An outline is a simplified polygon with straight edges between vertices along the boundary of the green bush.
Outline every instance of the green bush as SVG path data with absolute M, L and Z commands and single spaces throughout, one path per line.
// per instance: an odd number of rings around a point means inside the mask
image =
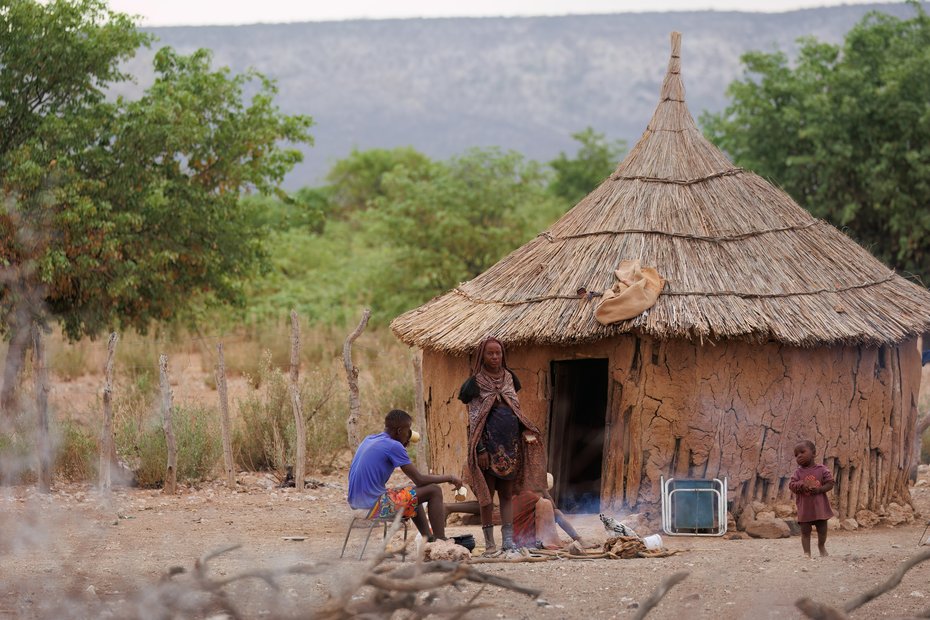
M 98 439 L 92 431 L 81 424 L 72 420 L 66 420 L 61 423 L 60 430 L 60 443 L 55 458 L 54 471 L 58 474 L 71 481 L 92 481 L 96 477 L 98 453 Z

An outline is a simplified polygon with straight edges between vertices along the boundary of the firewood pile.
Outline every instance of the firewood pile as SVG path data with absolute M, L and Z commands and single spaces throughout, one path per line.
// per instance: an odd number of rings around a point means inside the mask
M 638 537 L 622 536 L 607 538 L 603 545 L 603 551 L 609 557 L 614 556 L 618 559 L 645 558 L 655 558 L 668 557 L 676 554 L 679 551 L 670 551 L 666 549 L 648 549 L 643 541 Z

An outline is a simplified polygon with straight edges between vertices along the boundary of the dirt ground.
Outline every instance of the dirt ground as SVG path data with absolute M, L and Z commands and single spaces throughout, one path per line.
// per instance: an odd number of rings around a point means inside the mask
M 322 574 L 285 577 L 277 593 L 259 580 L 240 581 L 226 587 L 248 618 L 307 613 L 365 569 L 366 562 L 357 560 L 365 532 L 353 530 L 346 559 L 338 559 L 350 516 L 345 504 L 345 472 L 316 478 L 315 489 L 278 489 L 273 478 L 262 474 L 240 474 L 236 491 L 213 481 L 168 497 L 158 490 L 116 489 L 107 500 L 88 485 L 59 484 L 50 495 L 40 495 L 31 487 L 0 488 L 0 618 L 102 617 L 122 599 L 134 599 L 133 613 L 154 617 L 157 606 L 145 596 L 171 566 L 192 567 L 198 556 L 234 543 L 242 546 L 209 562 L 210 571 L 216 578 L 229 577 L 243 571 L 299 563 L 326 562 Z M 663 536 L 666 548 L 682 552 L 668 558 L 620 560 L 556 560 L 540 563 L 482 565 L 480 569 L 541 590 L 541 601 L 493 588 L 486 589 L 480 600 L 493 606 L 470 613 L 469 618 L 629 618 L 663 578 L 677 571 L 689 571 L 689 577 L 671 591 L 649 617 L 734 619 L 801 618 L 792 603 L 803 595 L 836 606 L 888 578 L 902 561 L 916 553 L 930 513 L 930 473 L 924 465 L 912 496 L 920 516 L 910 525 L 853 532 L 831 531 L 828 543 L 830 558 L 803 559 L 799 537 L 776 540 L 725 540 L 720 538 Z M 928 562 L 910 571 L 898 588 L 853 613 L 854 618 L 910 617 L 930 609 L 930 566 Z M 607 538 L 595 514 L 572 517 L 581 534 L 592 541 Z M 448 589 L 449 600 L 464 604 L 479 588 L 471 583 L 459 591 Z M 452 525 L 449 534 L 471 533 L 481 541 L 479 526 Z M 109 617 L 125 617 L 125 606 Z
M 103 497 L 91 485 L 58 483 L 47 496 L 30 487 L 0 487 L 0 618 L 35 618 L 162 617 L 156 585 L 171 567 L 193 568 L 199 556 L 237 543 L 240 547 L 208 562 L 209 574 L 219 580 L 247 571 L 296 565 L 319 565 L 319 574 L 281 577 L 277 591 L 259 579 L 238 580 L 224 588 L 246 617 L 304 617 L 334 592 L 342 592 L 366 569 L 372 550 L 358 560 L 365 532 L 356 529 L 350 538 L 345 560 L 339 557 L 350 515 L 346 502 L 345 462 L 338 472 L 327 475 L 313 473 L 314 489 L 280 489 L 271 475 L 242 473 L 234 490 L 217 481 L 180 489 L 179 495 L 166 496 L 160 490 L 118 489 Z M 621 560 L 556 560 L 540 563 L 481 565 L 480 570 L 541 590 L 540 600 L 490 587 L 477 600 L 491 606 L 473 611 L 468 618 L 630 618 L 666 575 L 685 570 L 690 575 L 664 598 L 648 618 L 694 618 L 735 619 L 802 618 L 793 602 L 804 595 L 835 607 L 889 578 L 902 562 L 930 544 L 925 528 L 930 520 L 930 471 L 923 465 L 917 484 L 911 490 L 918 516 L 912 524 L 852 532 L 831 531 L 828 546 L 831 557 L 809 560 L 802 557 L 799 537 L 773 540 L 662 536 L 667 549 L 681 552 L 668 558 Z M 853 618 L 912 617 L 930 610 L 930 561 L 910 571 L 897 588 L 852 613 Z M 93 405 L 101 390 L 98 376 L 55 386 L 52 405 L 75 413 Z M 216 398 L 202 380 L 199 360 L 184 360 L 174 387 L 177 400 Z M 602 541 L 607 537 L 596 515 L 575 515 L 571 520 L 589 541 Z M 470 583 L 460 590 L 448 589 L 442 594 L 452 603 L 463 604 L 479 590 Z M 449 535 L 470 533 L 481 541 L 479 526 L 450 525 Z M 924 387 L 930 386 L 930 366 L 924 368 Z M 245 392 L 244 381 L 232 390 Z M 187 574 L 173 578 L 183 584 Z

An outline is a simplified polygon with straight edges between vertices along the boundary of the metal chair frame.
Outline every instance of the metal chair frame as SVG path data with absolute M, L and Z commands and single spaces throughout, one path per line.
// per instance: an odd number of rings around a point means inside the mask
M 365 516 L 358 516 L 356 513 L 352 518 L 347 531 L 341 553 L 340 558 L 344 557 L 345 552 L 349 538 L 353 529 L 356 529 L 357 522 L 369 522 L 365 541 L 359 554 L 358 559 L 362 559 L 366 550 L 372 532 L 375 526 L 380 522 L 383 526 L 383 539 L 386 539 L 389 525 L 393 524 L 394 518 L 387 519 L 377 518 L 377 517 L 370 519 Z M 401 555 L 404 562 L 406 554 L 406 545 L 409 522 L 409 518 L 402 518 L 401 521 L 403 525 L 404 537 L 403 536 L 404 544 Z
M 661 511 L 663 532 L 669 535 L 714 536 L 723 536 L 727 530 L 727 478 L 719 479 L 678 479 L 682 481 L 698 481 L 711 483 L 713 487 L 701 488 L 674 488 L 675 478 L 666 480 L 663 475 L 660 479 L 661 495 Z M 714 496 L 715 510 L 718 526 L 716 532 L 704 533 L 679 531 L 676 526 L 673 505 L 673 497 L 678 493 L 685 494 L 705 494 L 709 493 Z

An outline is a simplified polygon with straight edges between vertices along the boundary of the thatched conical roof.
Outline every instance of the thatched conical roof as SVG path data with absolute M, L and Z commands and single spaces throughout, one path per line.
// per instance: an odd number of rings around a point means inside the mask
M 687 108 L 680 73 L 680 35 L 673 32 L 671 57 L 657 108 L 642 137 L 612 175 L 547 230 L 475 278 L 397 318 L 390 324 L 396 336 L 409 345 L 454 353 L 469 352 L 485 334 L 495 334 L 508 344 L 566 345 L 592 341 L 629 331 L 661 338 L 773 340 L 802 347 L 837 343 L 877 345 L 897 342 L 930 328 L 930 292 L 899 276 L 834 227 L 816 219 L 783 192 L 754 173 L 736 167 L 701 134 Z M 603 327 L 593 316 L 600 297 L 578 294 L 579 289 L 602 292 L 615 284 L 614 270 L 622 259 L 640 259 L 644 266 L 654 266 L 668 283 L 654 307 L 633 319 Z

